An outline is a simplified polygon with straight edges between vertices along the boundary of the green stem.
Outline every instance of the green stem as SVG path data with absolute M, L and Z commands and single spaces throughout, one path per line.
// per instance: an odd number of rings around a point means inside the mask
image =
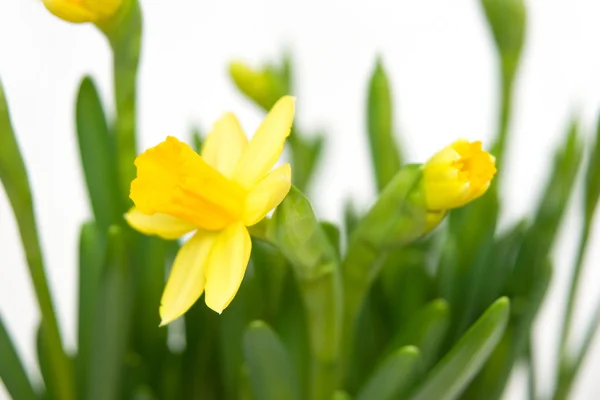
M 496 158 L 496 165 L 498 170 L 498 174 L 500 176 L 501 166 L 507 143 L 509 129 L 509 125 L 511 117 L 513 84 L 514 77 L 503 73 L 501 83 L 501 93 L 500 104 L 499 123 L 498 130 L 494 144 L 492 147 L 492 152 Z M 495 182 L 499 180 L 497 175 Z
M 338 389 L 340 360 L 341 316 L 341 283 L 337 269 L 317 279 L 300 283 L 307 316 L 311 353 L 309 398 L 315 400 L 330 400 L 334 393 Z
M 115 127 L 117 158 L 117 165 L 121 195 L 125 198 L 129 195 L 130 182 L 135 178 L 136 173 L 134 163 L 137 152 L 136 143 L 136 108 L 137 76 L 140 54 L 142 31 L 142 22 L 141 11 L 137 0 L 131 0 L 125 2 L 119 14 L 99 27 L 108 38 L 113 54 L 115 103 L 117 116 Z M 124 205 L 124 209 L 128 207 Z

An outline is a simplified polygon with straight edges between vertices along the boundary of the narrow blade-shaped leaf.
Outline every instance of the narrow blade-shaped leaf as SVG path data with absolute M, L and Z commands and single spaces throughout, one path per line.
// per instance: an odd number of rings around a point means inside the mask
M 14 399 L 31 400 L 36 400 L 37 396 L 30 380 L 25 371 L 25 369 L 14 345 L 0 315 L 0 381 L 2 381 L 7 391 Z
M 111 224 L 119 223 L 122 219 L 121 214 L 123 207 L 119 205 L 119 200 L 116 169 L 115 168 L 115 151 L 114 138 L 111 136 L 99 94 L 91 77 L 85 77 L 80 84 L 76 107 L 76 124 L 80 155 L 85 177 L 88 193 L 95 219 L 100 229 L 106 231 Z
M 76 361 L 77 370 L 76 371 L 78 392 L 79 398 L 84 398 L 85 388 L 88 382 L 88 373 L 90 365 L 90 357 L 93 347 L 92 337 L 93 333 L 93 323 L 97 306 L 98 296 L 104 263 L 104 257 L 106 250 L 106 235 L 101 232 L 95 222 L 88 222 L 82 226 L 80 234 L 79 249 L 79 281 L 78 326 L 78 351 Z
M 93 324 L 92 339 L 93 348 L 90 356 L 89 381 L 87 388 L 87 399 L 96 400 L 117 398 L 122 382 L 123 360 L 129 335 L 132 297 L 131 292 L 131 274 L 128 253 L 128 237 L 121 228 L 113 226 L 109 229 L 107 250 L 100 285 Z
M 283 399 L 298 400 L 302 398 L 297 374 L 286 349 L 275 333 L 265 323 L 258 321 L 252 323 L 246 330 L 244 337 L 244 356 L 248 367 L 251 385 L 255 398 L 263 400 L 279 400 Z
M 484 364 L 502 337 L 508 322 L 510 310 L 508 298 L 501 298 L 492 305 L 488 309 L 466 333 L 444 358 L 438 363 L 428 375 L 423 383 L 410 398 L 413 400 L 449 400 L 457 398 Z
M 402 165 L 401 155 L 393 133 L 393 108 L 390 84 L 388 77 L 384 69 L 381 59 L 378 59 L 369 81 L 367 104 L 367 124 L 368 136 L 371 153 L 371 158 L 374 170 L 378 191 L 382 191 L 385 187 L 398 171 Z
M 401 398 L 414 382 L 413 380 L 418 370 L 418 366 L 420 355 L 418 348 L 411 346 L 406 346 L 397 350 L 384 359 L 380 366 L 375 370 L 365 385 L 359 392 L 356 398 L 358 400 L 370 400 L 374 399 L 383 400 L 393 400 Z
M 48 285 L 38 233 L 31 192 L 27 172 L 25 166 L 12 124 L 8 107 L 3 88 L 0 82 L 0 179 L 5 190 L 15 216 L 24 249 L 31 278 L 40 310 L 47 340 L 49 344 L 49 354 L 57 390 L 56 396 L 66 400 L 75 399 L 75 388 L 71 363 L 64 350 L 51 296 Z

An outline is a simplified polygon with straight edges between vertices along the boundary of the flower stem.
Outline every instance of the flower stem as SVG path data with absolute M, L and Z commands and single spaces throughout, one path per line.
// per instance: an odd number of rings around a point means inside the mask
M 121 195 L 125 198 L 129 193 L 130 182 L 135 178 L 135 171 L 134 160 L 137 152 L 136 145 L 136 109 L 137 77 L 140 55 L 142 32 L 142 22 L 141 11 L 137 0 L 130 0 L 125 2 L 120 12 L 115 17 L 98 27 L 108 38 L 113 54 L 115 104 L 117 116 L 115 126 L 117 165 Z M 123 202 L 124 212 L 127 207 Z

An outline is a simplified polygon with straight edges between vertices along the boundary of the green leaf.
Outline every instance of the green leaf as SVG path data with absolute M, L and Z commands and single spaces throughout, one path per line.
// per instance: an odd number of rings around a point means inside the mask
M 132 267 L 134 276 L 135 292 L 133 311 L 134 320 L 132 324 L 133 348 L 143 357 L 150 376 L 150 384 L 157 392 L 159 388 L 155 386 L 160 379 L 161 369 L 167 350 L 167 329 L 159 327 L 160 323 L 159 310 L 161 296 L 165 286 L 165 267 L 168 242 L 157 237 L 135 234 L 136 256 L 136 262 Z
M 339 259 L 341 252 L 341 233 L 339 227 L 335 224 L 331 222 L 324 221 L 321 222 L 321 226 L 325 232 L 330 242 L 334 247 L 336 252 Z
M 409 389 L 413 383 L 413 379 L 417 373 L 420 354 L 418 348 L 411 346 L 405 346 L 390 354 L 373 373 L 366 384 L 360 391 L 356 398 L 358 400 L 370 400 L 374 399 L 383 400 L 394 400 L 402 397 L 405 392 Z
M 402 158 L 397 144 L 394 138 L 393 127 L 393 113 L 392 98 L 389 80 L 383 66 L 381 59 L 378 59 L 369 81 L 367 105 L 367 118 L 368 136 L 377 187 L 380 193 L 384 188 L 392 179 L 400 169 L 402 165 Z
M 271 242 L 277 245 L 280 250 L 293 265 L 296 275 L 302 280 L 312 280 L 330 272 L 335 268 L 338 261 L 335 248 L 330 242 L 327 235 L 317 219 L 307 198 L 296 188 L 292 187 L 288 195 L 276 210 L 267 227 L 267 236 Z
M 275 333 L 264 323 L 260 321 L 255 321 L 247 328 L 244 334 L 244 357 L 249 369 L 251 386 L 256 399 L 267 400 L 294 399 L 301 400 L 301 393 L 297 373 L 294 369 L 287 351 Z
M 496 179 L 498 181 L 503 169 L 503 162 L 507 139 L 512 108 L 512 96 L 515 78 L 519 65 L 524 43 L 526 30 L 526 10 L 523 0 L 480 0 L 492 33 L 493 38 L 499 53 L 501 86 L 499 106 L 499 122 L 498 130 L 493 147 L 493 153 L 496 157 L 497 166 L 499 170 Z
M 256 277 L 258 289 L 261 291 L 258 295 L 263 301 L 263 310 L 267 317 L 271 317 L 276 315 L 282 303 L 282 297 L 285 293 L 283 288 L 289 268 L 285 259 L 279 250 L 271 244 L 258 240 L 254 240 L 252 246 L 251 263 Z
M 37 400 L 37 396 L 33 387 L 25 371 L 25 369 L 14 345 L 0 315 L 0 380 L 4 385 L 8 393 L 12 398 L 22 400 Z
M 402 326 L 416 314 L 428 302 L 434 298 L 435 283 L 428 269 L 429 259 L 434 252 L 433 244 L 427 240 L 396 249 L 390 252 L 384 262 L 378 281 L 381 292 L 385 299 L 392 323 L 396 329 Z
M 554 160 L 554 166 L 540 199 L 533 223 L 520 251 L 510 285 L 513 293 L 520 294 L 525 294 L 529 293 L 552 247 L 573 190 L 577 174 L 582 158 L 582 146 L 576 122 L 571 122 L 565 140 L 558 148 Z
M 198 154 L 200 154 L 202 150 L 204 142 L 204 137 L 201 132 L 199 128 L 195 127 L 192 131 L 191 137 L 192 147 Z
M 89 358 L 93 348 L 92 336 L 93 332 L 93 323 L 98 300 L 98 295 L 102 275 L 104 255 L 106 251 L 106 237 L 100 231 L 95 222 L 89 222 L 82 225 L 79 242 L 79 290 L 78 313 L 78 351 L 76 361 L 77 371 L 76 369 L 78 397 L 84 399 L 85 388 L 88 382 L 88 371 L 90 364 Z
M 420 184 L 421 180 L 421 165 L 410 165 L 401 169 L 380 195 L 378 200 L 358 224 L 349 241 L 348 250 L 343 263 L 343 277 L 346 302 L 345 312 L 348 317 L 346 323 L 354 323 L 349 320 L 354 318 L 367 291 L 379 274 L 387 253 L 395 247 L 406 245 L 413 242 L 425 233 L 425 225 L 426 211 L 424 203 L 424 194 Z
M 426 211 L 423 191 L 420 184 L 421 180 L 422 170 L 420 165 L 409 165 L 402 168 L 394 177 L 381 194 L 376 202 L 358 225 L 351 240 L 348 257 L 350 258 L 354 249 L 362 252 L 363 248 L 358 250 L 357 243 L 362 242 L 373 250 L 378 251 L 404 245 L 414 241 L 425 233 L 425 223 Z
M 486 365 L 468 389 L 463 398 L 477 400 L 483 397 L 490 400 L 495 400 L 501 397 L 517 361 L 524 353 L 531 331 L 532 324 L 540 308 L 552 277 L 552 265 L 547 257 L 535 279 L 535 283 L 528 293 L 513 295 L 510 320 L 509 324 L 503 337 L 489 359 Z
M 291 265 L 299 285 L 306 312 L 311 348 L 311 373 L 309 397 L 317 399 L 331 396 L 335 390 L 341 338 L 342 300 L 341 283 L 339 273 L 339 263 L 335 249 L 317 219 L 307 198 L 293 186 L 286 198 L 277 209 L 269 222 L 267 236 L 272 243 L 276 244 Z
M 492 305 L 463 336 L 451 350 L 430 372 L 423 383 L 410 398 L 413 400 L 449 400 L 457 398 L 484 364 L 502 337 L 508 322 L 510 309 L 508 298 L 501 298 Z
M 292 132 L 287 141 L 290 151 L 290 155 L 293 172 L 292 177 L 293 184 L 302 191 L 306 190 L 314 174 L 325 143 L 325 135 L 319 134 L 313 138 L 306 137 L 301 134 L 297 128 L 293 128 Z
M 3 89 L 0 82 L 0 178 L 15 216 L 33 284 L 49 346 L 49 356 L 58 392 L 55 397 L 65 400 L 75 399 L 72 365 L 64 350 L 50 292 L 48 286 L 33 206 L 33 200 L 26 170 L 11 122 L 8 106 Z
M 346 237 L 351 237 L 355 229 L 358 225 L 361 219 L 358 211 L 355 205 L 351 200 L 347 200 L 344 209 L 344 226 L 346 234 Z
M 500 54 L 502 62 L 503 75 L 512 77 L 515 74 L 522 51 L 525 38 L 526 24 L 526 10 L 523 0 L 481 0 L 482 5 L 493 35 L 494 40 Z
M 120 227 L 113 226 L 109 229 L 107 250 L 94 315 L 92 334 L 92 351 L 90 355 L 89 376 L 89 383 L 87 387 L 87 400 L 117 398 L 122 384 L 122 375 L 123 361 L 129 336 L 131 317 L 132 293 L 131 287 L 132 283 L 130 267 L 129 250 L 130 239 Z
M 586 171 L 585 180 L 585 192 L 584 196 L 585 202 L 585 216 L 587 224 L 591 225 L 593 219 L 600 195 L 600 117 L 597 123 L 595 142 L 591 149 L 589 160 Z
M 442 299 L 438 299 L 431 302 L 427 305 L 402 327 L 391 341 L 391 344 L 387 347 L 391 350 L 404 346 L 411 345 L 421 349 L 421 368 L 426 371 L 434 362 L 450 325 L 450 311 L 448 303 Z
M 251 100 L 266 111 L 270 110 L 277 100 L 288 93 L 288 89 L 282 75 L 276 68 L 268 67 L 264 67 L 260 69 L 254 69 L 241 61 L 236 61 L 229 64 L 229 74 L 238 89 Z
M 80 155 L 85 177 L 86 184 L 95 220 L 101 230 L 106 231 L 111 224 L 119 224 L 122 220 L 122 213 L 124 206 L 120 206 L 117 182 L 117 174 L 115 168 L 115 150 L 114 139 L 110 133 L 99 94 L 91 77 L 87 76 L 81 82 L 77 98 L 76 113 L 76 124 Z

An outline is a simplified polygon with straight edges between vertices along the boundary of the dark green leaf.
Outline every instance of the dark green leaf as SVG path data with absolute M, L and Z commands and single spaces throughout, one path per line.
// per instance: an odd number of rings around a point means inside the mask
M 92 331 L 92 349 L 89 359 L 89 383 L 87 387 L 87 400 L 100 400 L 117 398 L 122 384 L 123 370 L 123 362 L 130 329 L 132 300 L 130 260 L 128 256 L 130 239 L 120 227 L 113 226 L 109 229 L 107 250 L 96 305 Z
M 4 385 L 9 395 L 15 399 L 24 400 L 38 400 L 33 387 L 26 373 L 23 365 L 9 334 L 4 325 L 2 318 L 0 316 L 0 380 Z
M 411 400 L 450 400 L 458 397 L 484 364 L 502 337 L 508 322 L 510 310 L 508 298 L 501 298 L 492 305 L 465 334 L 446 356 L 431 370 L 423 383 L 412 396 Z
M 101 233 L 95 222 L 89 222 L 81 226 L 79 249 L 79 291 L 78 314 L 78 352 L 76 360 L 77 369 L 76 373 L 78 394 L 79 398 L 84 398 L 85 388 L 88 382 L 88 369 L 90 365 L 90 355 L 93 348 L 92 337 L 93 323 L 96 311 L 103 266 L 103 260 L 106 250 L 106 236 Z
M 367 124 L 372 163 L 373 164 L 377 186 L 379 193 L 388 184 L 400 169 L 402 165 L 401 154 L 394 138 L 393 127 L 393 109 L 390 85 L 387 75 L 383 67 L 381 59 L 378 59 L 369 82 L 367 105 Z
M 77 100 L 76 111 L 76 124 L 80 155 L 89 197 L 96 222 L 102 231 L 106 231 L 111 224 L 119 224 L 122 220 L 122 212 L 125 207 L 120 205 L 117 182 L 117 175 L 115 167 L 115 151 L 114 138 L 111 137 L 100 97 L 91 77 L 85 77 L 80 84 Z
M 297 373 L 294 368 L 287 351 L 275 333 L 267 325 L 260 321 L 256 321 L 247 328 L 244 337 L 244 355 L 249 371 L 251 385 L 255 398 L 263 400 L 301 399 L 301 393 Z
M 593 219 L 600 194 L 600 117 L 597 123 L 595 142 L 592 148 L 586 172 L 585 201 L 585 215 L 587 224 L 591 224 Z
M 431 366 L 437 356 L 438 352 L 448 330 L 450 323 L 450 310 L 447 302 L 442 299 L 438 299 L 431 302 L 420 311 L 399 330 L 388 347 L 391 350 L 404 346 L 411 345 L 415 346 L 421 350 L 422 356 L 421 366 L 425 371 Z
M 420 357 L 420 353 L 417 347 L 411 346 L 407 346 L 401 348 L 389 355 L 373 373 L 366 384 L 360 391 L 356 398 L 359 400 L 370 400 L 374 399 L 383 400 L 394 400 L 399 398 L 410 388 L 413 383 L 413 379 L 418 369 L 418 364 Z

